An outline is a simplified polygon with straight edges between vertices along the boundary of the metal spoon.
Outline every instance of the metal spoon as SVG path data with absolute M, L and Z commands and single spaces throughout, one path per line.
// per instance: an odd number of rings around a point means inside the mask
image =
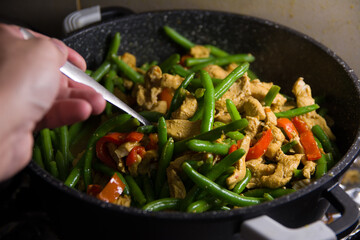
M 151 123 L 146 119 L 135 111 L 100 84 L 77 67 L 71 63 L 67 61 L 60 69 L 62 73 L 71 79 L 75 81 L 89 86 L 102 95 L 104 99 L 132 116 L 137 119 L 144 125 L 150 125 Z M 24 28 L 20 28 L 20 31 L 25 39 L 35 38 L 33 34 Z

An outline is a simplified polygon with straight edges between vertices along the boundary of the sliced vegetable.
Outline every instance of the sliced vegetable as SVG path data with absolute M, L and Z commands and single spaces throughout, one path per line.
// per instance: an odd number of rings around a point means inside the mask
M 126 166 L 130 166 L 137 162 L 138 161 L 138 157 L 143 158 L 146 152 L 145 148 L 142 146 L 136 146 L 132 148 L 132 149 L 129 153 L 126 159 Z
M 287 118 L 278 118 L 277 121 L 277 127 L 283 129 L 286 135 L 290 140 L 294 138 L 294 137 L 299 135 L 299 134 L 295 126 L 292 121 Z
M 125 185 L 116 173 L 114 173 L 114 174 L 110 180 L 105 186 L 102 190 L 97 196 L 99 199 L 104 201 L 107 202 L 113 203 L 122 193 L 124 191 Z
M 319 108 L 320 107 L 318 104 L 314 104 L 312 105 L 306 106 L 293 109 L 281 112 L 274 113 L 277 118 L 292 118 L 296 116 L 302 115 L 315 110 Z
M 261 157 L 266 151 L 273 138 L 272 134 L 271 129 L 267 129 L 269 130 L 264 131 L 262 137 L 257 141 L 255 145 L 250 148 L 246 157 L 246 160 L 255 159 Z

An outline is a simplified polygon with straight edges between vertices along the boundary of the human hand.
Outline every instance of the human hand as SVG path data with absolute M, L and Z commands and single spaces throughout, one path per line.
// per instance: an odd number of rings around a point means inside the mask
M 0 100 L 3 104 L 0 104 L 0 135 L 2 142 L 0 149 L 2 156 L 0 163 L 0 181 L 10 177 L 25 166 L 30 161 L 32 151 L 34 130 L 46 127 L 52 128 L 86 119 L 92 114 L 99 114 L 105 108 L 105 100 L 91 88 L 72 81 L 62 74 L 58 69 L 68 60 L 85 71 L 86 65 L 84 59 L 73 50 L 67 47 L 60 41 L 35 33 L 36 38 L 24 40 L 18 27 L 0 24 Z

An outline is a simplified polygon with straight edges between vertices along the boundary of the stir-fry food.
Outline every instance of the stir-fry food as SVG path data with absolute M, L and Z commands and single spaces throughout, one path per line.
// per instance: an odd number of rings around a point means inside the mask
M 334 143 L 335 137 L 325 119 L 332 120 L 326 114 L 326 108 L 320 108 L 321 98 L 315 99 L 308 84 L 300 77 L 294 82 L 291 97 L 280 93 L 280 86 L 259 80 L 249 68 L 255 57 L 250 54 L 230 54 L 212 45 L 197 45 L 166 25 L 164 31 L 170 39 L 185 48 L 182 54 L 175 53 L 162 62 L 148 62 L 138 68 L 135 55 L 126 52 L 119 55 L 120 33 L 114 35 L 105 60 L 98 69 L 86 72 L 125 102 L 137 110 L 153 124 L 148 126 L 141 126 L 137 120 L 107 104 L 105 111 L 100 117 L 93 117 L 87 121 L 54 129 L 43 129 L 38 135 L 35 144 L 33 157 L 34 161 L 68 186 L 77 189 L 106 202 L 129 207 L 136 207 L 151 211 L 172 210 L 190 212 L 219 211 L 259 204 L 289 194 L 321 177 L 333 166 L 339 155 Z

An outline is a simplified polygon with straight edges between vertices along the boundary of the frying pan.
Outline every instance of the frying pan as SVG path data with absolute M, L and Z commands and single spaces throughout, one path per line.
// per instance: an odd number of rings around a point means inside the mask
M 182 49 L 167 38 L 161 29 L 165 25 L 169 25 L 194 42 L 201 44 L 213 44 L 231 53 L 251 53 L 257 58 L 250 67 L 262 81 L 269 81 L 282 87 L 282 92 L 290 96 L 292 86 L 298 77 L 303 77 L 312 88 L 313 96 L 326 95 L 326 102 L 320 107 L 326 107 L 335 123 L 332 129 L 337 137 L 337 142 L 343 156 L 340 161 L 321 178 L 312 184 L 289 195 L 259 205 L 222 212 L 218 211 L 195 214 L 172 212 L 163 212 L 155 213 L 109 204 L 67 187 L 33 163 L 28 167 L 39 185 L 39 194 L 43 195 L 43 203 L 65 237 L 92 237 L 99 236 L 103 239 L 116 237 L 129 236 L 133 239 L 143 238 L 152 239 L 245 239 L 244 233 L 261 238 L 259 234 L 251 235 L 251 221 L 255 221 L 260 232 L 273 224 L 260 216 L 267 216 L 288 228 L 300 228 L 306 225 L 319 222 L 330 204 L 342 213 L 342 218 L 324 227 L 341 238 L 357 224 L 359 213 L 356 205 L 339 186 L 339 180 L 359 153 L 360 141 L 360 84 L 352 69 L 332 51 L 309 37 L 293 30 L 269 21 L 253 17 L 222 12 L 193 10 L 177 10 L 134 14 L 93 25 L 83 29 L 65 38 L 64 42 L 79 52 L 85 59 L 90 69 L 96 68 L 104 59 L 110 39 L 115 32 L 120 32 L 122 37 L 119 53 L 130 52 L 136 56 L 138 65 L 148 61 L 156 60 L 161 61 L 174 52 L 185 53 Z M 312 230 L 312 239 L 318 239 L 318 230 Z

